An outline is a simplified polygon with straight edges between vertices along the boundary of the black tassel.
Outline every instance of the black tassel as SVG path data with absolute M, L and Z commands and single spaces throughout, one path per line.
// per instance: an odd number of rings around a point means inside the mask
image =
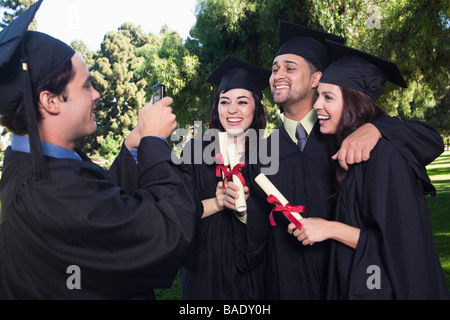
M 28 65 L 25 59 L 22 62 L 22 68 L 25 76 L 24 91 L 24 96 L 25 110 L 28 130 L 31 156 L 32 162 L 33 177 L 35 181 L 46 181 L 50 180 L 50 176 L 49 169 L 45 160 L 42 149 L 38 128 L 36 111 L 33 100 L 31 82 L 30 75 L 28 69 Z

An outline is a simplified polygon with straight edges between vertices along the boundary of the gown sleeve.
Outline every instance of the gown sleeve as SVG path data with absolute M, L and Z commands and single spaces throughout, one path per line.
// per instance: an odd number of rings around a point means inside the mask
M 432 162 L 435 159 L 444 151 L 444 142 L 438 131 L 434 129 L 431 125 L 421 121 L 413 119 L 404 122 L 396 117 L 382 116 L 371 122 L 377 127 L 383 137 L 392 142 L 404 157 L 408 159 L 409 164 L 417 168 L 425 166 Z
M 183 161 L 182 165 L 185 171 L 192 179 L 191 188 L 200 202 L 205 199 L 201 191 L 200 183 L 202 182 L 201 177 L 207 177 L 207 172 L 205 166 L 202 164 L 195 164 L 194 159 L 195 156 L 194 151 L 194 139 L 192 139 L 187 142 L 182 151 L 180 156 Z M 200 210 L 198 214 L 199 218 L 196 225 L 196 231 L 192 242 L 188 249 L 185 257 L 182 263 L 182 267 L 190 271 L 197 271 L 203 261 L 203 257 L 201 250 L 202 237 L 200 232 L 202 223 L 201 217 L 203 214 L 203 205 L 201 205 Z
M 118 156 L 116 158 L 112 164 L 108 172 L 108 179 L 122 188 L 126 193 L 131 194 L 135 192 L 138 185 L 139 174 L 138 165 L 135 159 L 131 153 L 123 143 Z
M 153 288 L 168 288 L 174 280 L 187 249 L 192 241 L 201 204 L 191 191 L 191 182 L 185 178 L 171 160 L 171 153 L 167 143 L 157 138 L 147 137 L 142 139 L 139 149 L 137 188 L 133 194 L 128 194 L 118 186 L 105 178 L 104 170 L 92 163 L 72 160 L 49 159 L 52 181 L 38 184 L 22 183 L 19 192 L 10 196 L 16 199 L 5 209 L 5 232 L 10 238 L 8 250 L 14 256 L 2 260 L 2 268 L 0 296 L 13 297 L 23 287 L 21 298 L 32 299 L 126 299 L 151 296 Z M 71 264 L 80 268 L 81 290 L 68 290 L 66 283 L 68 276 L 65 271 Z M 34 271 L 22 270 L 17 266 L 26 266 Z M 13 173 L 20 174 L 20 168 L 16 165 Z M 16 157 L 25 157 L 17 152 Z

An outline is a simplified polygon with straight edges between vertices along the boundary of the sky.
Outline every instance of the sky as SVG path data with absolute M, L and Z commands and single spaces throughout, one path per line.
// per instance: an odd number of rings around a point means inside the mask
M 191 28 L 195 23 L 195 6 L 198 0 L 44 0 L 35 17 L 37 22 L 38 31 L 44 32 L 69 44 L 74 40 L 82 40 L 90 50 L 95 51 L 99 49 L 104 36 L 110 31 L 116 31 L 125 22 L 130 22 L 142 28 L 144 32 L 158 34 L 163 25 L 167 25 L 170 30 L 178 32 L 182 38 L 186 39 Z

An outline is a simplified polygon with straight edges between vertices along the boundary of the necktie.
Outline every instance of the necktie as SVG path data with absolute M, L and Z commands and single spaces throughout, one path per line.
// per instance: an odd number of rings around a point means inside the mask
M 306 143 L 307 138 L 307 134 L 304 128 L 301 124 L 299 124 L 296 129 L 296 136 L 298 140 L 298 146 L 302 152 Z

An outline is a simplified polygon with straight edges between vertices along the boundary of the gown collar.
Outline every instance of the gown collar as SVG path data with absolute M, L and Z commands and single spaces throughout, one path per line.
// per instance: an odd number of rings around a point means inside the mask
M 302 125 L 305 129 L 307 134 L 310 135 L 311 132 L 317 120 L 317 114 L 316 112 L 313 108 L 301 121 L 297 121 L 284 117 L 284 126 L 291 139 L 297 144 L 296 132 L 296 128 L 298 124 L 302 124 Z
M 42 141 L 41 142 L 43 153 L 46 157 L 47 156 L 60 159 L 66 159 L 83 160 L 75 151 L 67 149 L 63 147 Z M 14 151 L 30 153 L 30 148 L 29 139 L 27 136 L 23 136 L 15 134 L 13 134 L 12 137 L 11 149 Z

